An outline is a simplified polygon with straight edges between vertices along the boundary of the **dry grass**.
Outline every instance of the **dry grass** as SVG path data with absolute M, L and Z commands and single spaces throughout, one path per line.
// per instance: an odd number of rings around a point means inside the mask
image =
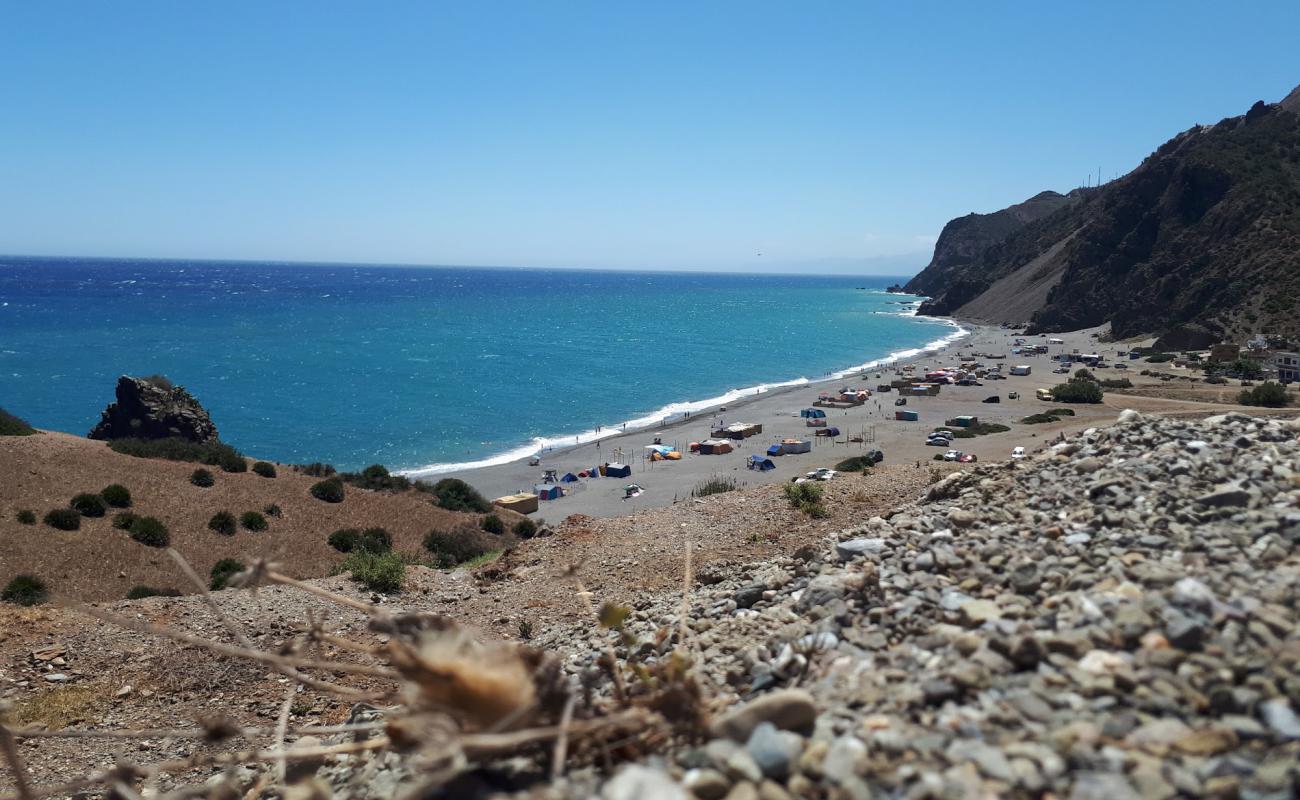
M 170 529 L 171 542 L 204 576 L 219 559 L 231 557 L 248 564 L 260 558 L 283 564 L 288 573 L 300 577 L 328 576 L 342 557 L 325 542 L 329 533 L 339 528 L 382 526 L 392 534 L 394 549 L 415 556 L 423 554 L 422 540 L 427 531 L 477 525 L 479 516 L 456 513 L 433 507 L 428 495 L 414 491 L 401 494 L 368 492 L 348 487 L 344 503 L 323 503 L 309 496 L 309 487 L 317 480 L 283 467 L 275 479 L 264 479 L 251 472 L 238 474 L 215 471 L 216 485 L 204 490 L 188 481 L 195 464 L 129 457 L 110 450 L 105 443 L 57 433 L 46 433 L 35 437 L 0 437 L 0 462 L 6 465 L 6 480 L 0 483 L 0 539 L 6 549 L 1 583 L 13 574 L 30 573 L 44 578 L 55 596 L 79 601 L 120 600 L 134 584 L 185 589 L 189 584 L 162 552 L 135 542 L 124 532 L 113 528 L 111 516 L 83 519 L 79 531 L 60 532 L 43 525 L 19 525 L 12 512 L 28 507 L 42 514 L 48 509 L 65 506 L 73 495 L 121 482 L 133 493 L 135 513 L 157 517 Z M 271 504 L 279 505 L 284 516 L 269 519 L 269 531 L 256 533 L 241 530 L 232 536 L 220 536 L 207 528 L 208 521 L 217 511 L 259 511 Z M 500 511 L 510 527 L 518 517 Z
M 87 723 L 97 721 L 99 713 L 108 707 L 109 691 L 92 683 L 59 687 L 41 692 L 17 703 L 7 716 L 8 722 L 15 727 L 37 726 L 52 729 L 61 729 L 77 723 Z

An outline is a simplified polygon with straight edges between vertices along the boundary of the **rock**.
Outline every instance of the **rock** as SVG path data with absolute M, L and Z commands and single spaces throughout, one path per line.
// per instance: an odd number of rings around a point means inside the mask
M 1014 777 L 1011 764 L 1002 751 L 997 748 L 977 740 L 957 739 L 946 749 L 945 754 L 949 761 L 955 764 L 966 762 L 974 763 L 981 773 L 990 778 L 1010 782 Z
M 147 439 L 178 438 L 197 443 L 209 443 L 218 441 L 218 433 L 207 412 L 190 393 L 181 387 L 174 387 L 163 379 L 146 379 L 120 376 L 115 390 L 116 402 L 108 406 L 95 426 L 87 436 L 92 439 L 108 440 L 131 437 Z
M 43 677 L 47 682 L 58 683 L 62 683 L 70 681 L 71 679 L 69 675 L 62 673 L 46 673 Z
M 766 778 L 783 779 L 789 775 L 792 763 L 799 757 L 803 746 L 803 739 L 796 734 L 778 730 L 771 722 L 762 722 L 756 727 L 746 743 L 746 749 Z
M 976 514 L 962 509 L 955 509 L 948 514 L 948 521 L 953 527 L 961 529 L 971 527 L 977 520 Z
M 732 596 L 737 608 L 746 609 L 750 608 L 762 599 L 766 587 L 760 584 L 741 588 Z
M 745 742 L 761 722 L 769 722 L 779 729 L 807 733 L 811 731 L 817 717 L 817 710 L 813 697 L 806 691 L 793 689 L 771 692 L 731 710 L 717 719 L 711 727 L 711 734 L 718 738 L 728 738 L 738 742 Z
M 864 554 L 877 555 L 885 551 L 886 545 L 886 540 L 882 538 L 860 538 L 841 542 L 836 545 L 837 556 L 843 561 L 847 561 Z
M 758 791 L 753 783 L 745 782 L 734 785 L 726 796 L 725 800 L 759 800 Z
M 959 609 L 965 622 L 969 625 L 976 626 L 1001 618 L 1002 614 L 1001 610 L 997 603 L 986 600 L 973 600 L 962 602 Z
M 1211 507 L 1236 507 L 1245 506 L 1249 503 L 1250 495 L 1247 491 L 1243 489 L 1239 481 L 1230 481 L 1217 486 L 1211 491 L 1196 498 L 1196 502 Z
M 1203 644 L 1207 635 L 1206 627 L 1197 620 L 1189 616 L 1180 614 L 1171 614 L 1166 624 L 1165 635 L 1170 644 L 1182 650 L 1192 651 L 1199 650 Z
M 683 785 L 697 800 L 721 800 L 727 793 L 731 786 L 731 782 L 724 774 L 712 769 L 697 769 L 688 770 L 683 777 Z
M 688 800 L 685 790 L 679 785 L 664 771 L 646 766 L 632 764 L 624 767 L 610 781 L 606 782 L 601 792 L 602 800 Z
M 1121 774 L 1097 772 L 1082 772 L 1076 776 L 1068 800 L 1143 800 Z
M 1259 703 L 1259 713 L 1262 720 L 1274 734 L 1284 739 L 1293 740 L 1300 739 L 1300 719 L 1285 698 L 1277 698 Z
M 834 783 L 843 784 L 856 777 L 866 761 L 868 749 L 866 745 L 854 735 L 844 735 L 836 739 L 830 746 L 822 763 L 822 772 L 826 779 Z

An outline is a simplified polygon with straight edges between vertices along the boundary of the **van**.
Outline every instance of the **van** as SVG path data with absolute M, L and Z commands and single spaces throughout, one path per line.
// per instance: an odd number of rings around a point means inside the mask
M 1053 401 L 1053 396 L 1051 390 L 1046 388 L 1040 388 L 1036 390 L 1036 399 L 1042 401 Z

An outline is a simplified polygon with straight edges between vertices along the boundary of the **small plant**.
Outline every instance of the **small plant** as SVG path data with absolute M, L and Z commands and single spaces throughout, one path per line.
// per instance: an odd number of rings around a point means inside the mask
M 25 436 L 37 433 L 26 421 L 0 408 L 0 436 Z
M 434 484 L 432 491 L 436 498 L 436 503 L 439 507 L 449 510 L 485 514 L 491 512 L 493 507 L 479 492 L 460 479 L 452 478 L 445 478 Z
M 193 471 L 190 477 L 191 484 L 201 488 L 211 488 L 215 483 L 213 474 L 207 469 L 200 468 Z
M 1272 381 L 1267 381 L 1250 389 L 1242 390 L 1239 395 L 1238 400 L 1239 404 L 1246 405 L 1279 408 L 1287 406 L 1287 395 L 1285 387 L 1279 383 Z
M 325 502 L 334 503 L 339 503 L 343 501 L 344 497 L 344 490 L 343 483 L 335 477 L 317 482 L 311 487 L 310 492 L 312 496 Z
M 132 522 L 129 530 L 131 538 L 138 542 L 147 546 L 160 548 L 165 547 L 169 544 L 169 533 L 165 525 L 158 518 L 147 517 L 136 517 Z
M 403 492 L 412 488 L 414 484 L 408 479 L 402 476 L 392 475 L 387 468 L 379 464 L 374 464 L 357 473 L 339 473 L 338 477 L 346 483 L 353 485 L 359 488 L 374 491 L 382 491 Z
M 277 473 L 275 465 L 269 462 L 263 461 L 257 461 L 252 466 L 252 471 L 263 478 L 273 478 L 277 477 Z
M 330 534 L 327 540 L 328 544 L 336 550 L 343 553 L 349 553 L 356 549 L 360 536 L 360 531 L 351 528 L 337 530 Z
M 113 516 L 112 525 L 115 529 L 124 530 L 129 530 L 131 526 L 137 518 L 137 515 L 132 512 L 121 512 Z
M 532 639 L 534 630 L 532 622 L 526 619 L 522 619 L 518 621 L 517 629 L 520 639 L 527 641 Z
M 443 531 L 433 530 L 424 539 L 424 547 L 435 556 L 435 564 L 446 569 L 469 562 L 486 554 L 491 548 L 482 543 L 475 532 L 463 530 Z
M 124 485 L 114 483 L 108 486 L 103 489 L 100 494 L 104 501 L 109 506 L 116 508 L 128 508 L 132 506 L 132 497 L 130 492 Z
M 179 590 L 172 588 L 157 588 L 144 585 L 136 585 L 131 588 L 126 595 L 126 599 L 133 600 L 142 599 L 150 597 L 177 597 L 181 595 Z
M 874 466 L 874 460 L 869 456 L 855 456 L 837 463 L 834 468 L 840 472 L 869 472 Z
M 107 511 L 107 505 L 101 495 L 88 493 L 82 493 L 73 497 L 69 505 L 84 517 L 103 517 Z
M 932 456 L 932 461 L 939 461 L 941 462 L 945 460 L 942 454 L 937 453 Z
M 528 518 L 524 518 L 515 524 L 512 530 L 515 536 L 524 539 L 535 537 L 537 530 L 537 526 L 535 522 Z
M 383 527 L 370 527 L 361 532 L 355 549 L 377 554 L 389 552 L 392 548 L 392 540 L 388 532 Z
M 0 593 L 0 600 L 22 606 L 33 606 L 45 602 L 48 598 L 48 590 L 46 584 L 38 577 L 26 574 L 20 574 L 9 581 Z
M 21 509 L 16 514 L 16 519 L 20 524 L 29 525 L 33 525 L 37 523 L 37 518 L 34 512 L 28 509 Z
M 378 554 L 359 550 L 349 555 L 343 565 L 344 570 L 351 572 L 351 579 L 360 583 L 373 592 L 390 593 L 399 591 L 404 583 L 406 562 L 400 555 L 392 552 Z
M 214 591 L 226 588 L 231 577 L 243 571 L 245 567 L 240 561 L 230 558 L 223 558 L 214 565 L 210 572 L 210 581 L 209 588 Z
M 271 504 L 264 507 L 263 512 L 266 516 L 274 518 L 283 518 L 283 510 L 276 504 Z
M 43 518 L 44 524 L 59 530 L 70 531 L 79 529 L 82 515 L 73 508 L 51 509 Z
M 332 465 L 319 462 L 312 463 L 295 467 L 294 469 L 301 472 L 306 475 L 311 477 L 326 478 L 335 475 L 336 470 Z
M 796 508 L 810 517 L 820 519 L 829 516 L 829 512 L 822 503 L 823 489 L 820 485 L 809 482 L 787 484 L 784 489 L 784 494 L 791 507 Z
M 261 513 L 254 511 L 247 511 L 242 514 L 240 518 L 240 523 L 243 528 L 250 531 L 259 532 L 267 530 L 268 524 L 265 518 Z
M 699 498 L 732 491 L 738 488 L 738 483 L 735 478 L 715 476 L 698 483 L 691 492 L 692 497 Z
M 489 514 L 482 518 L 480 527 L 484 531 L 490 534 L 501 535 L 505 533 L 505 526 L 500 517 L 495 514 Z
M 213 515 L 208 522 L 208 528 L 220 534 L 229 536 L 236 534 L 236 520 L 233 514 L 227 511 L 220 511 Z

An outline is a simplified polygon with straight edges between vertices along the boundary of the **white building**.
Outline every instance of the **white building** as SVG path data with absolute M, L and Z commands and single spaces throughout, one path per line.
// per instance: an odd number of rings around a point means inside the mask
M 1273 352 L 1272 364 L 1276 372 L 1278 380 L 1283 383 L 1300 382 L 1300 353 L 1283 351 Z

